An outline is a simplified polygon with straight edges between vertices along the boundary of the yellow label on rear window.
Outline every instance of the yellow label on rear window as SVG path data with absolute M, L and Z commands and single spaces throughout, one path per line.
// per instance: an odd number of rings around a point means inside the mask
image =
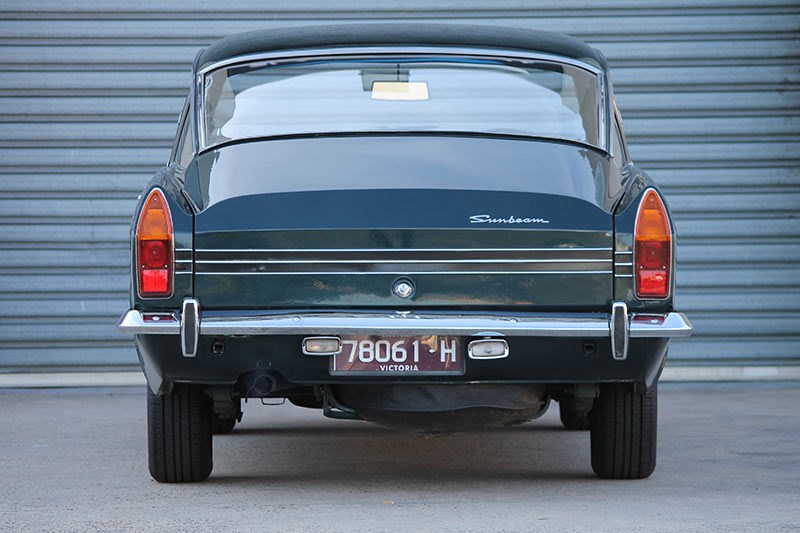
M 371 97 L 375 100 L 404 101 L 416 101 L 429 99 L 428 87 L 426 82 L 383 81 L 375 81 L 372 86 Z

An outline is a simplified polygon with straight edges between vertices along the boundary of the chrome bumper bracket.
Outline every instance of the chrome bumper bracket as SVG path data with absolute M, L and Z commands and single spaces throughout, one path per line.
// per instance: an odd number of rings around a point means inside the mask
M 627 356 L 629 340 L 629 322 L 627 306 L 624 302 L 614 302 L 609 322 L 612 355 L 615 360 L 625 360 Z
M 199 341 L 200 327 L 200 310 L 199 303 L 196 299 L 188 298 L 183 300 L 180 327 L 181 349 L 184 357 L 195 357 Z

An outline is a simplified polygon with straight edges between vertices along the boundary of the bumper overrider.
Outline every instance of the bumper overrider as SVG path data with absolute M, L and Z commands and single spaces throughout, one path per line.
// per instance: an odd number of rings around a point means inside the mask
M 614 381 L 632 381 L 648 386 L 656 380 L 664 364 L 669 338 L 691 336 L 693 326 L 682 313 L 652 314 L 629 313 L 625 302 L 614 302 L 610 313 L 542 313 L 422 311 L 333 311 L 328 312 L 272 311 L 202 311 L 196 299 L 186 298 L 179 312 L 126 311 L 118 323 L 119 330 L 136 335 L 137 346 L 150 386 L 157 390 L 163 382 L 233 383 L 241 374 L 266 365 L 283 374 L 289 381 L 302 385 L 341 382 L 431 382 L 431 376 L 385 376 L 355 379 L 329 375 L 327 357 L 304 355 L 301 347 L 306 336 L 364 335 L 403 336 L 445 335 L 477 339 L 504 338 L 510 347 L 510 357 L 498 360 L 471 360 L 463 376 L 438 377 L 436 381 L 541 382 L 592 383 Z M 219 351 L 222 341 L 230 348 Z

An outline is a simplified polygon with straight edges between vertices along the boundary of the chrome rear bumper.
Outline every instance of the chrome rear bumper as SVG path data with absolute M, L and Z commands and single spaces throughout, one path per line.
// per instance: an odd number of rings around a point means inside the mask
M 184 354 L 193 357 L 199 335 L 332 335 L 359 334 L 412 336 L 417 335 L 501 336 L 578 337 L 608 337 L 620 339 L 635 338 L 657 338 L 686 337 L 692 334 L 692 325 L 682 313 L 673 312 L 665 315 L 652 315 L 628 314 L 624 304 L 615 304 L 626 316 L 621 320 L 612 320 L 612 314 L 495 313 L 477 314 L 406 312 L 354 312 L 282 313 L 251 315 L 234 315 L 229 312 L 199 312 L 199 305 L 195 299 L 186 299 L 181 313 L 145 313 L 131 309 L 121 317 L 117 327 L 124 332 L 149 335 L 156 334 L 181 335 Z M 614 335 L 615 324 L 627 324 L 625 335 Z M 627 346 L 621 346 L 616 357 L 624 359 Z M 200 322 L 187 324 L 186 317 Z
M 506 336 L 610 337 L 610 315 L 600 315 L 596 318 L 572 317 L 561 315 L 548 317 L 540 316 L 487 315 L 483 316 L 461 315 L 444 315 L 373 313 L 319 313 L 315 314 L 287 314 L 256 317 L 207 316 L 201 313 L 199 333 L 203 335 L 322 335 L 367 333 L 377 335 L 419 335 L 423 334 L 479 336 L 489 333 Z M 683 313 L 672 312 L 666 315 L 633 315 L 629 316 L 630 338 L 689 337 L 693 328 Z M 131 310 L 124 314 L 118 324 L 120 331 L 136 334 L 180 334 L 180 314 L 147 313 Z

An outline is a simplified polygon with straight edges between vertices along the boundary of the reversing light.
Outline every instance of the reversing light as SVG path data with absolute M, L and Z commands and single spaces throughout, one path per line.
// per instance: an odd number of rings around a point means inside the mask
M 471 359 L 498 359 L 507 357 L 509 353 L 508 343 L 502 339 L 481 339 L 472 341 L 468 344 L 468 354 Z
M 663 299 L 669 295 L 671 283 L 672 245 L 672 235 L 666 209 L 658 193 L 654 189 L 650 189 L 645 192 L 638 211 L 635 229 L 634 258 L 634 268 L 635 290 L 637 298 L 646 299 Z
M 303 340 L 302 346 L 302 350 L 305 355 L 318 355 L 322 356 L 331 355 L 335 355 L 341 352 L 342 344 L 340 337 L 308 337 Z
M 143 204 L 136 231 L 136 263 L 139 295 L 143 297 L 169 297 L 172 292 L 173 264 L 173 235 L 170 211 L 165 197 L 162 191 L 158 189 L 153 189 Z

